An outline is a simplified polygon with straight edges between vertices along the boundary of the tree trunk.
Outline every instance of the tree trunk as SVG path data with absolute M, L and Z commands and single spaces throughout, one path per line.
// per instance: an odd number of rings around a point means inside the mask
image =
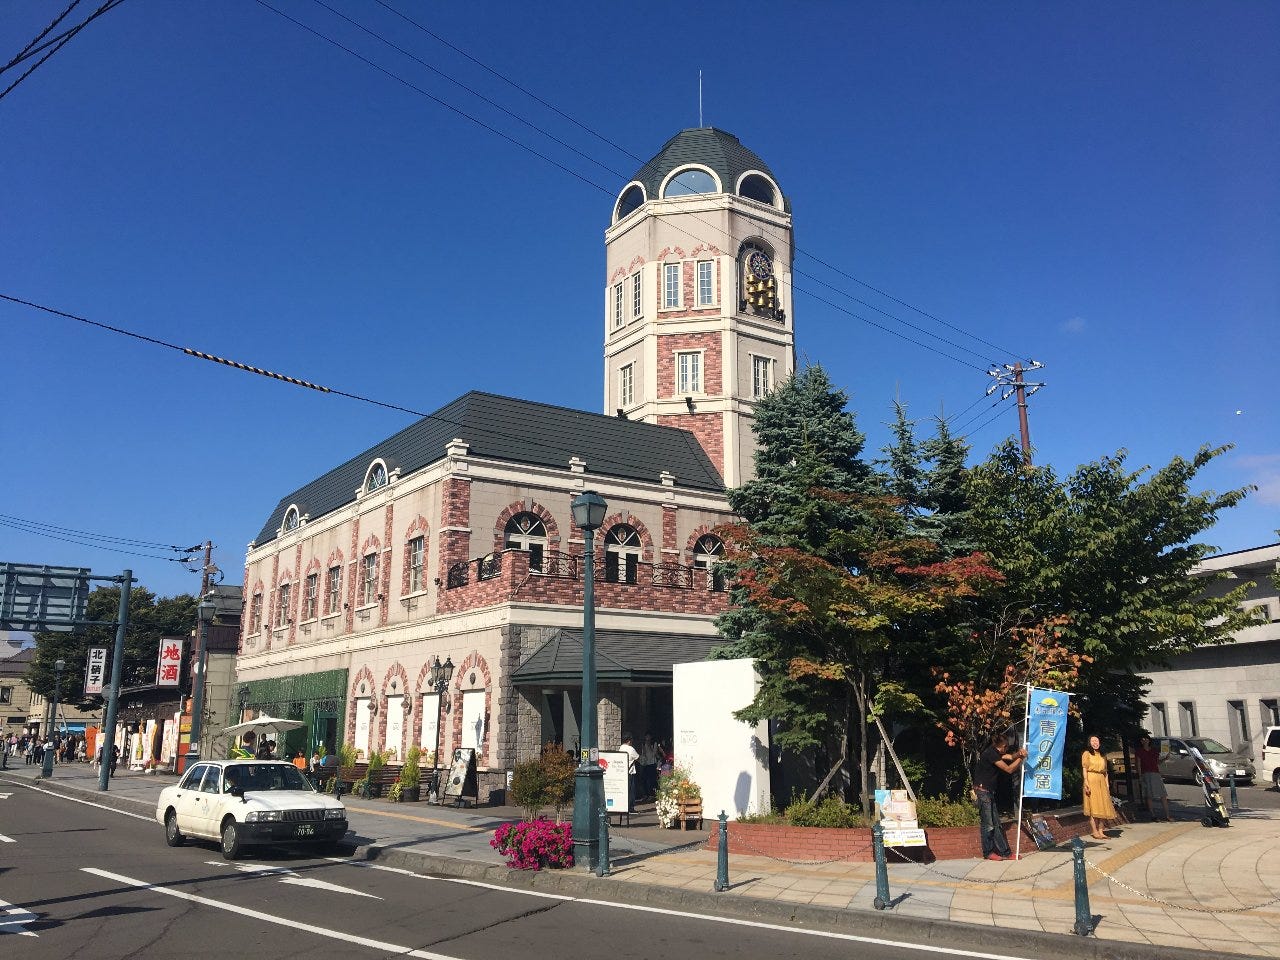
M 860 799 L 863 810 L 863 815 L 869 822 L 871 817 L 871 798 L 869 794 L 867 736 L 868 732 L 867 721 L 868 709 L 865 686 L 865 674 L 859 670 L 854 690 L 856 697 L 859 721 L 860 767 L 859 773 L 860 787 Z
M 814 791 L 809 800 L 810 804 L 816 803 L 818 799 L 828 787 L 832 779 L 847 762 L 849 754 L 848 730 L 850 715 L 850 695 L 846 690 L 846 696 L 839 755 L 824 778 Z

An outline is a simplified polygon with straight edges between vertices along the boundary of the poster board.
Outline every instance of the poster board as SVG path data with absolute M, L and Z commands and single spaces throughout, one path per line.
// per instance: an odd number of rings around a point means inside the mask
M 606 811 L 610 814 L 626 814 L 629 810 L 628 785 L 628 754 L 620 751 L 599 751 L 599 764 L 604 770 L 603 782 Z
M 475 752 L 473 748 L 457 748 L 454 752 L 452 761 L 444 788 L 443 797 L 458 800 L 468 797 L 478 799 Z
M 911 801 L 909 793 L 905 790 L 889 790 L 879 789 L 874 791 L 875 800 L 884 830 L 898 830 L 913 831 L 919 828 L 915 803 Z
M 1036 815 L 1029 818 L 1026 827 L 1039 850 L 1053 849 L 1057 844 L 1045 817 Z

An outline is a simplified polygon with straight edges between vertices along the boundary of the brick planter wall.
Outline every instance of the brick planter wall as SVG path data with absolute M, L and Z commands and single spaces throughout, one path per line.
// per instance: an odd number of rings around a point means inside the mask
M 728 829 L 729 851 L 730 855 L 763 856 L 793 861 L 827 861 L 843 859 L 858 862 L 872 862 L 871 831 L 867 829 L 812 828 L 765 824 L 742 824 L 731 822 Z M 982 856 L 978 826 L 959 827 L 926 828 L 927 848 L 895 848 L 887 854 L 889 863 L 905 859 L 927 863 L 942 860 L 978 859 Z M 1088 819 L 1078 814 L 1044 815 L 1056 842 L 1061 843 L 1089 832 Z M 719 821 L 713 819 L 710 835 L 704 849 L 717 850 L 719 841 Z M 1012 850 L 1016 845 L 1016 827 L 1011 821 L 1004 824 L 1006 838 Z M 1037 850 L 1034 840 L 1024 832 L 1020 849 L 1024 854 Z

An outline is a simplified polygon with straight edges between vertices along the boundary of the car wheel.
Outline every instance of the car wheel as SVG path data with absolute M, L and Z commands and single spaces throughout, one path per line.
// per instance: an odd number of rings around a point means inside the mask
M 234 819 L 228 818 L 223 825 L 221 833 L 221 849 L 225 860 L 234 860 L 240 855 L 242 844 L 238 830 L 238 826 Z
M 1273 786 L 1278 790 L 1280 790 L 1280 767 L 1277 767 L 1273 772 Z
M 1204 776 L 1201 770 L 1197 768 L 1194 772 L 1193 776 L 1194 782 L 1198 787 L 1202 787 L 1204 782 Z
M 175 810 L 170 809 L 166 814 L 165 821 L 165 833 L 167 846 L 174 847 L 182 846 L 185 840 L 184 836 L 179 829 Z

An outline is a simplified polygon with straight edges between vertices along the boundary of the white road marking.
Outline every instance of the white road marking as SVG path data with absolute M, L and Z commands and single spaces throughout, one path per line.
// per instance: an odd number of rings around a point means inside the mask
M 977 960 L 1033 960 L 1015 955 L 991 953 L 835 932 L 793 927 L 785 925 L 655 907 L 517 889 L 468 879 L 424 875 L 410 870 L 339 858 L 328 858 L 356 867 L 417 876 L 424 880 L 485 888 L 504 893 L 571 901 L 597 907 L 645 912 L 710 922 L 762 929 L 807 936 L 834 939 Z
M 297 920 L 223 902 L 114 873 L 97 868 L 83 867 L 83 872 L 137 888 L 147 890 L 186 901 L 252 918 L 261 921 L 385 952 L 426 960 L 460 960 L 460 958 L 364 937 L 297 921 Z
M 250 863 L 238 863 L 233 866 L 237 871 L 262 876 L 279 876 L 281 882 L 289 884 L 376 899 L 383 899 L 375 895 L 315 878 L 299 876 L 295 871 L 286 868 Z M 224 861 L 209 860 L 204 862 L 208 865 L 219 866 L 231 866 Z
M 90 801 L 73 797 L 60 793 L 33 786 L 24 785 L 26 788 L 35 792 L 44 794 L 65 800 L 90 806 L 106 811 L 149 822 L 156 822 L 153 817 L 132 813 Z
M 11 793 L 0 793 L 0 800 L 5 800 L 9 799 L 12 795 Z
M 31 937 L 39 936 L 31 931 L 19 929 L 23 926 L 35 922 L 39 919 L 35 914 L 25 908 L 17 907 L 4 901 L 0 900 L 0 934 L 16 934 Z
M 15 843 L 15 840 L 5 835 L 0 834 L 0 842 L 11 843 Z

